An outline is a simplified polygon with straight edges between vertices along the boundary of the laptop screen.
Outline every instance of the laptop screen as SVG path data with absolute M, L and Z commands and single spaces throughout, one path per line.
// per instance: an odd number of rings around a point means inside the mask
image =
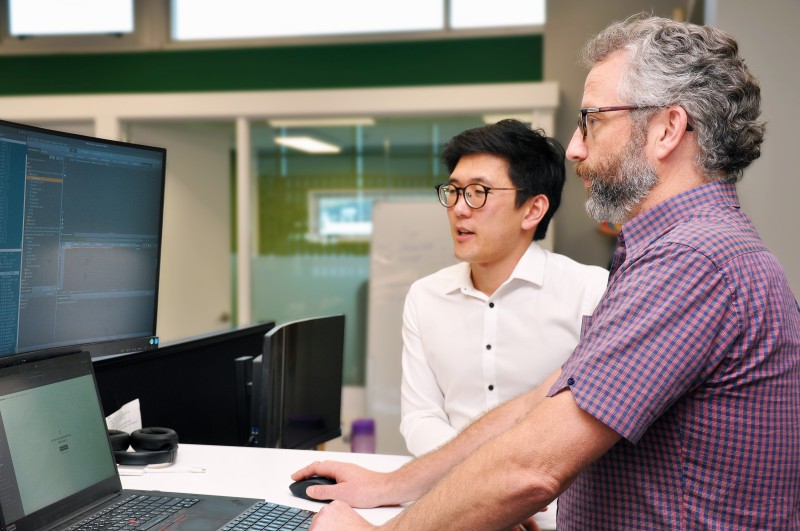
M 14 524 L 18 530 L 39 528 L 119 491 L 121 486 L 108 440 L 105 423 L 96 388 L 89 353 L 82 352 L 49 357 L 19 355 L 5 358 L 0 369 L 0 506 L 4 528 Z

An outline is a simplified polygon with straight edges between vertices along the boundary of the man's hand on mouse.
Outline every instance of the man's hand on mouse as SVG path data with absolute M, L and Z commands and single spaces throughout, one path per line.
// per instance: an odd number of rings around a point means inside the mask
M 329 477 L 337 480 L 335 485 L 316 485 L 307 488 L 306 492 L 308 496 L 321 500 L 340 500 L 353 507 L 368 508 L 389 505 L 396 505 L 408 500 L 399 499 L 397 489 L 393 489 L 388 474 L 368 470 L 353 464 L 331 461 L 312 463 L 291 475 L 292 479 L 296 481 L 313 475 Z
M 374 472 L 353 464 L 333 461 L 316 461 L 292 474 L 292 479 L 296 481 L 313 476 L 322 476 L 334 479 L 338 483 L 330 485 L 315 485 L 307 487 L 306 492 L 310 497 L 322 500 L 330 499 L 334 501 L 319 510 L 313 521 L 310 531 L 325 531 L 331 529 L 366 530 L 375 528 L 354 511 L 351 507 L 368 508 L 391 505 L 399 505 L 415 498 L 404 499 L 410 493 L 403 493 L 391 473 Z M 532 516 L 509 531 L 540 531 L 537 524 Z

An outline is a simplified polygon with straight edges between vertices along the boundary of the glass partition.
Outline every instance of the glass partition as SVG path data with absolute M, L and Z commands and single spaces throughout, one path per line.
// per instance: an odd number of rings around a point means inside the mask
M 416 118 L 364 118 L 265 122 L 252 124 L 252 139 L 257 189 L 256 254 L 253 265 L 253 318 L 280 321 L 337 313 L 346 314 L 344 381 L 346 385 L 363 385 L 365 377 L 364 360 L 371 221 L 371 210 L 373 202 L 423 197 L 436 202 L 433 185 L 446 180 L 449 176 L 438 160 L 442 146 L 449 138 L 466 129 L 485 124 L 479 115 Z M 280 139 L 300 137 L 321 141 L 329 146 L 324 153 L 315 153 L 286 146 Z M 410 221 L 397 219 L 399 225 Z

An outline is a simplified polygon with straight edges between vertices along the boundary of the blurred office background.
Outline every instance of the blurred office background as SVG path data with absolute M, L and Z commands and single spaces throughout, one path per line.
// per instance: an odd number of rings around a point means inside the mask
M 575 128 L 585 72 L 577 62 L 577 51 L 586 38 L 610 22 L 641 11 L 715 25 L 734 34 L 752 71 L 761 79 L 768 133 L 762 156 L 747 172 L 739 188 L 743 206 L 786 269 L 795 292 L 800 294 L 800 253 L 791 212 L 800 181 L 789 169 L 790 146 L 800 115 L 791 90 L 800 83 L 792 53 L 800 44 L 794 24 L 800 17 L 798 0 L 668 0 L 529 0 L 523 1 L 401 0 L 255 2 L 178 0 L 126 0 L 113 28 L 93 27 L 99 15 L 117 1 L 105 0 L 79 19 L 78 35 L 62 35 L 58 27 L 46 25 L 84 8 L 84 2 L 54 2 L 54 7 L 12 17 L 8 8 L 34 4 L 33 0 L 0 0 L 0 118 L 79 133 L 167 147 L 168 155 L 158 334 L 167 341 L 261 320 L 283 321 L 338 312 L 347 315 L 344 418 L 383 413 L 363 390 L 370 387 L 370 363 L 387 368 L 399 390 L 400 324 L 369 334 L 370 283 L 376 264 L 372 259 L 372 211 L 381 204 L 435 202 L 432 185 L 448 179 L 437 158 L 443 144 L 456 133 L 504 117 L 517 117 L 545 130 L 566 146 Z M 548 246 L 581 262 L 607 266 L 614 241 L 584 214 L 584 190 L 570 168 L 564 196 Z M 435 227 L 413 215 L 397 215 L 398 238 L 447 237 L 443 208 Z M 379 429 L 378 451 L 405 452 L 395 425 Z M 399 314 L 402 297 L 394 296 L 389 313 Z M 434 262 L 408 268 L 419 276 Z M 40 33 L 31 23 L 46 23 Z

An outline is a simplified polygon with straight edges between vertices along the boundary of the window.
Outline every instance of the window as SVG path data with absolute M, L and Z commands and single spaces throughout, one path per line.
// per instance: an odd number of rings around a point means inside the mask
M 442 0 L 406 0 L 389 2 L 372 0 L 298 0 L 286 1 L 244 0 L 231 0 L 221 3 L 216 0 L 172 0 L 172 38 L 176 40 L 276 37 L 370 33 L 401 31 L 423 31 L 440 29 L 443 25 L 443 15 Z
M 268 38 L 401 32 L 441 32 L 447 29 L 462 29 L 521 26 L 542 26 L 545 20 L 545 0 L 496 0 L 490 3 L 483 0 L 336 0 L 296 0 L 279 2 L 272 0 L 231 0 L 221 3 L 216 0 L 171 0 L 172 39 L 179 41 L 221 39 Z M 450 20 L 445 20 L 446 8 L 450 10 Z
M 455 29 L 501 27 L 536 25 L 543 25 L 545 21 L 545 0 L 494 0 L 490 3 L 483 0 L 449 0 L 451 8 L 450 13 L 450 28 Z
M 309 190 L 308 195 L 308 231 L 306 235 L 307 240 L 313 242 L 325 242 L 334 244 L 343 241 L 354 241 L 369 242 L 372 232 L 372 210 L 375 201 L 385 201 L 415 199 L 430 200 L 431 190 L 426 188 L 417 190 L 393 190 L 389 189 L 367 190 L 344 189 L 340 190 Z
M 111 34 L 131 33 L 134 29 L 134 19 L 133 0 L 9 0 L 9 31 L 11 35 L 20 37 L 54 35 Z

